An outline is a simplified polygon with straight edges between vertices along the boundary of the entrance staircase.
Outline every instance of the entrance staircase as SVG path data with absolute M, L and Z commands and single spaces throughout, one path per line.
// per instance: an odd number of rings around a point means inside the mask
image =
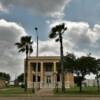
M 49 88 L 43 88 L 39 90 L 38 91 L 36 94 L 38 96 L 53 96 L 53 89 Z

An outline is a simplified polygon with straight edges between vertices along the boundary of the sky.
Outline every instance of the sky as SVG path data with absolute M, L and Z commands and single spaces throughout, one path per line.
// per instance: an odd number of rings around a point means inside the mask
M 100 39 L 100 0 L 0 0 L 0 72 L 5 72 L 10 73 L 10 74 L 13 80 L 17 75 L 18 75 L 23 72 L 24 67 L 23 64 L 23 60 L 25 56 L 24 54 L 18 53 L 18 49 L 15 47 L 14 43 L 19 41 L 19 40 L 21 36 L 30 35 L 32 36 L 34 53 L 30 56 L 35 56 L 36 54 L 36 33 L 34 28 L 38 26 L 39 42 L 39 56 L 51 56 L 51 55 L 55 56 L 59 56 L 60 53 L 59 48 L 59 43 L 56 43 L 55 40 L 49 39 L 48 36 L 52 27 L 58 24 L 65 23 L 67 30 L 63 35 L 63 36 L 64 56 L 68 52 L 73 53 L 77 56 L 79 56 L 86 55 L 90 53 L 94 56 L 98 58 L 100 57 L 100 45 L 99 47 Z

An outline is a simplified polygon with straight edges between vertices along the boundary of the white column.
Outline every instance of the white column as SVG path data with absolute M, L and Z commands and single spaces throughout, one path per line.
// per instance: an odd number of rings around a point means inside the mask
M 57 75 L 56 63 L 55 61 L 53 64 L 54 69 L 53 73 L 54 81 L 54 85 L 53 86 L 55 87 L 57 81 L 57 77 L 56 73 Z
M 40 66 L 41 64 L 40 71 L 40 88 L 44 87 L 43 86 L 43 62 L 41 62 Z
M 33 86 L 33 78 L 32 71 L 32 67 L 30 63 L 31 62 L 28 62 L 27 75 L 27 82 L 28 88 L 32 88 Z

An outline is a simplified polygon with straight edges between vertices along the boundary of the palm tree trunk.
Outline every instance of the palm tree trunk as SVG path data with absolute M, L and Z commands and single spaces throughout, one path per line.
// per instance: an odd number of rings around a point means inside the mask
M 26 45 L 26 54 L 25 67 L 25 93 L 27 90 L 27 76 L 28 64 L 28 45 Z
M 82 80 L 80 78 L 80 83 L 79 84 L 80 88 L 80 92 L 82 92 Z
M 64 72 L 63 59 L 63 46 L 62 41 L 63 43 L 62 38 L 62 37 L 61 33 L 59 33 L 60 45 L 60 55 L 61 59 L 60 57 L 61 61 L 61 73 L 62 85 L 62 92 L 65 92 L 65 85 L 64 76 Z

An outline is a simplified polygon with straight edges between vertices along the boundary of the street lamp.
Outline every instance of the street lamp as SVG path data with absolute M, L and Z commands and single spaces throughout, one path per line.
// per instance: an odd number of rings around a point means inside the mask
M 36 75 L 35 73 L 36 77 L 36 81 L 35 79 L 36 83 L 35 87 L 36 85 L 35 89 L 36 87 L 36 91 L 37 93 L 38 85 L 38 62 L 37 60 L 36 67 Z M 38 28 L 36 26 L 35 29 L 37 37 L 37 45 L 36 54 L 37 59 L 38 57 Z

